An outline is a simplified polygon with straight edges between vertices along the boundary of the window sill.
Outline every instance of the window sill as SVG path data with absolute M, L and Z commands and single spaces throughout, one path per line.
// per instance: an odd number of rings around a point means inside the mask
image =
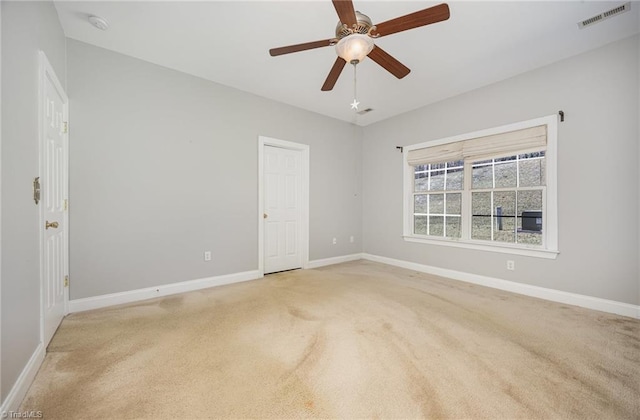
M 560 252 L 556 250 L 550 250 L 535 248 L 512 247 L 508 246 L 478 243 L 472 242 L 466 242 L 454 240 L 424 238 L 404 235 L 403 237 L 406 242 L 411 242 L 453 247 L 509 254 L 521 255 L 531 257 L 550 259 L 555 259 Z

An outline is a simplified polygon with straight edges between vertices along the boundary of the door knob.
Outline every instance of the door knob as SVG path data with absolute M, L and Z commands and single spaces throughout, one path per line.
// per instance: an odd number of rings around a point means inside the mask
M 57 228 L 59 227 L 59 223 L 54 221 L 55 222 L 50 222 L 46 221 L 45 227 L 46 229 L 53 228 Z
M 264 220 L 265 219 L 269 216 L 265 213 L 263 215 Z

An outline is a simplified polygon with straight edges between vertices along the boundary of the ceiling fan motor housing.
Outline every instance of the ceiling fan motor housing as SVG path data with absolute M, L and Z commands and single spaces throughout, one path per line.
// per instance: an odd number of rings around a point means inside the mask
M 357 33 L 358 34 L 365 34 L 371 36 L 370 32 L 376 29 L 369 17 L 365 15 L 358 11 L 356 11 L 356 16 L 357 24 L 351 28 L 339 21 L 336 27 L 336 32 L 335 30 L 336 38 L 339 40 L 349 35 Z

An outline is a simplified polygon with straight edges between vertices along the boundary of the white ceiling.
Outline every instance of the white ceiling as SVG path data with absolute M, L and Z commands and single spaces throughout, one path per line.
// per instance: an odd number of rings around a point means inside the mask
M 66 36 L 298 107 L 360 125 L 366 125 L 566 58 L 640 32 L 640 1 L 632 2 L 631 11 L 584 29 L 578 29 L 577 22 L 622 4 L 625 0 L 603 2 L 581 1 L 493 2 L 475 1 L 469 2 L 449 1 L 451 18 L 446 21 L 380 38 L 376 43 L 412 70 L 405 79 L 397 79 L 369 59 L 358 65 L 357 88 L 360 109 L 371 107 L 374 111 L 360 117 L 349 107 L 353 99 L 353 69 L 347 65 L 332 92 L 321 92 L 321 87 L 336 57 L 334 47 L 328 47 L 276 57 L 267 54 L 270 48 L 332 38 L 338 18 L 330 0 L 302 1 L 264 1 L 162 1 L 117 2 L 113 1 L 55 1 Z M 429 1 L 355 1 L 355 9 L 368 15 L 375 24 L 441 3 Z M 102 32 L 90 25 L 86 17 L 92 14 L 108 19 L 110 29 Z

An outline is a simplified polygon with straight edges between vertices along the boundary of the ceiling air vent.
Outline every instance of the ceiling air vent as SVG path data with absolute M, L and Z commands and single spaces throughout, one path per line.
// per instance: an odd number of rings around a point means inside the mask
M 374 110 L 371 108 L 367 108 L 357 112 L 358 115 L 363 115 L 368 113 Z
M 606 19 L 620 14 L 629 11 L 631 6 L 631 2 L 627 2 L 627 3 L 587 19 L 577 23 L 580 29 L 586 28 L 585 27 L 593 25 Z

